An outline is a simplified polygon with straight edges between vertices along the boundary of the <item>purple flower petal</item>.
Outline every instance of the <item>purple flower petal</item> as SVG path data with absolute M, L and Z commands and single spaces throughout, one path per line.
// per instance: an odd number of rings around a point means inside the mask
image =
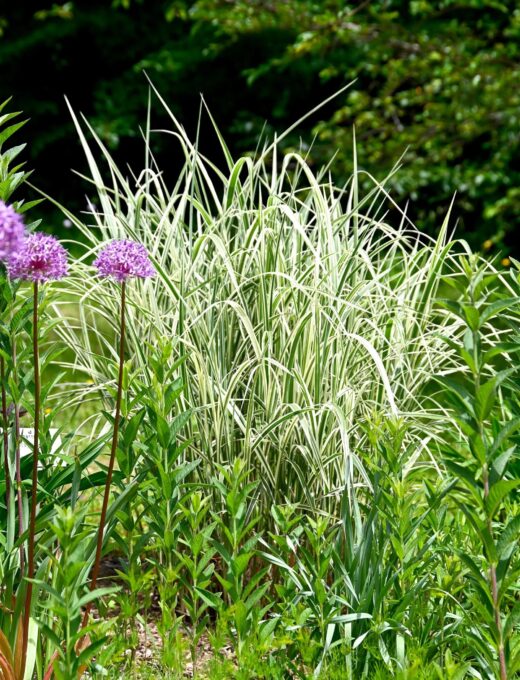
M 10 278 L 42 282 L 59 279 L 67 275 L 68 271 L 67 258 L 67 252 L 55 237 L 41 232 L 37 232 L 26 237 L 21 248 L 7 259 L 7 268 Z
M 102 249 L 94 263 L 99 275 L 103 277 L 113 277 L 117 282 L 122 282 L 131 277 L 136 277 L 143 278 L 155 276 L 155 271 L 148 257 L 148 253 L 146 249 L 142 244 L 129 240 L 114 240 Z
M 24 223 L 22 217 L 15 211 L 13 207 L 0 200 L 0 261 L 4 262 L 14 253 L 22 248 L 26 233 Z

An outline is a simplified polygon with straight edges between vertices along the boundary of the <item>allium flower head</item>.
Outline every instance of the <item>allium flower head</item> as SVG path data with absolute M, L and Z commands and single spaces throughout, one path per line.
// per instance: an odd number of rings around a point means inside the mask
M 9 276 L 14 279 L 22 279 L 37 282 L 59 279 L 67 275 L 68 271 L 67 260 L 67 252 L 55 237 L 41 232 L 37 232 L 26 237 L 21 248 L 10 256 L 7 262 L 7 268 Z
M 25 226 L 22 217 L 15 211 L 13 207 L 0 200 L 0 261 L 5 262 L 11 254 L 16 252 L 22 247 L 25 236 Z
M 127 278 L 134 277 L 144 278 L 155 276 L 155 271 L 148 257 L 148 253 L 146 249 L 142 244 L 129 240 L 115 240 L 111 242 L 101 250 L 97 258 L 94 262 L 94 266 L 98 269 L 98 274 L 103 277 L 112 277 L 119 282 L 124 282 Z

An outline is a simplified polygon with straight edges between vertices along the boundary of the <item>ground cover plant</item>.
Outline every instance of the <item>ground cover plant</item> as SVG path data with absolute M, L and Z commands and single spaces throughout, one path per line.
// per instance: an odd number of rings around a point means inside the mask
M 352 177 L 345 186 L 335 186 L 328 168 L 313 170 L 302 153 L 280 154 L 277 138 L 250 157 L 233 159 L 208 111 L 201 117 L 218 139 L 227 170 L 201 154 L 158 93 L 153 91 L 171 118 L 172 130 L 154 131 L 150 115 L 143 133 L 144 169 L 121 169 L 87 121 L 70 110 L 91 171 L 86 183 L 93 208 L 83 216 L 58 206 L 84 236 L 73 259 L 56 239 L 26 218 L 40 207 L 22 202 L 27 172 L 13 161 L 24 149 L 7 145 L 20 125 L 1 118 L 0 241 L 3 262 L 1 343 L 3 451 L 0 478 L 0 676 L 1 680 L 182 677 L 219 678 L 514 678 L 520 671 L 518 428 L 519 273 L 515 262 L 507 273 L 472 253 L 464 242 L 450 239 L 450 211 L 436 240 L 415 229 L 383 184 L 359 170 L 354 153 Z M 153 157 L 153 142 L 156 135 L 167 135 L 185 165 L 171 187 Z

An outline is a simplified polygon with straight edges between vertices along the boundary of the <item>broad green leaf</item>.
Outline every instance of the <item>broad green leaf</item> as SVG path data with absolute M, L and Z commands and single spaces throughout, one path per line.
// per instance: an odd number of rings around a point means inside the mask
M 502 478 L 506 471 L 507 467 L 512 455 L 516 452 L 516 447 L 517 446 L 513 445 L 496 458 L 493 463 L 490 473 L 490 484 L 493 485 L 499 481 Z
M 487 305 L 480 311 L 480 327 L 493 318 L 501 312 L 507 309 L 518 309 L 520 298 L 513 297 L 501 299 Z
M 197 587 L 193 589 L 199 595 L 204 602 L 214 609 L 218 610 L 222 606 L 222 601 L 219 596 L 214 593 L 212 593 L 206 589 L 201 588 Z
M 490 489 L 486 504 L 487 510 L 490 517 L 493 517 L 504 499 L 515 489 L 520 485 L 520 479 L 514 480 L 502 480 L 493 485 Z
M 16 132 L 24 125 L 27 123 L 27 120 L 24 120 L 7 127 L 0 130 L 0 147 Z
M 517 544 L 520 538 L 520 514 L 511 519 L 503 529 L 497 541 L 497 550 L 498 554 L 501 559 L 507 556 L 510 552 L 511 548 Z
M 247 625 L 248 611 L 245 604 L 242 600 L 238 600 L 234 606 L 234 617 L 238 635 L 242 638 L 246 637 L 247 631 Z
M 463 305 L 462 308 L 464 312 L 464 316 L 469 326 L 473 331 L 478 330 L 480 323 L 480 319 L 479 310 L 475 306 L 471 305 Z
M 499 450 L 502 445 L 520 428 L 520 417 L 516 417 L 509 420 L 503 425 L 499 431 L 495 436 L 491 450 L 492 455 Z
M 496 391 L 497 387 L 518 369 L 512 368 L 501 371 L 479 387 L 477 393 L 477 401 L 475 407 L 475 414 L 478 420 L 483 421 L 488 417 L 494 404 Z
M 233 558 L 231 564 L 231 568 L 234 574 L 239 577 L 243 574 L 247 567 L 250 561 L 253 556 L 253 553 L 250 552 L 246 553 L 242 553 Z

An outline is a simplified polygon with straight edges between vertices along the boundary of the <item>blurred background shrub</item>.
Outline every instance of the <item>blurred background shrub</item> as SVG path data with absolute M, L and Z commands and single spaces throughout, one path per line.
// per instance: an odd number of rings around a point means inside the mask
M 26 133 L 38 185 L 69 206 L 85 210 L 84 186 L 68 171 L 85 167 L 63 99 L 63 94 L 92 121 L 97 132 L 121 162 L 132 165 L 143 161 L 139 127 L 145 124 L 148 89 L 142 71 L 146 71 L 191 135 L 196 131 L 202 92 L 233 153 L 255 152 L 259 136 L 284 131 L 294 120 L 345 84 L 355 80 L 352 86 L 284 140 L 285 149 L 313 140 L 308 163 L 319 165 L 338 152 L 332 168 L 338 183 L 352 173 L 352 126 L 360 143 L 359 166 L 381 181 L 404 152 L 403 167 L 392 179 L 392 193 L 401 202 L 411 198 L 409 215 L 421 229 L 436 233 L 453 194 L 457 192 L 458 233 L 482 250 L 505 257 L 513 248 L 513 232 L 520 203 L 520 11 L 515 0 L 412 0 L 368 0 L 346 4 L 341 0 L 87 0 L 53 4 L 48 0 L 27 0 L 22 3 L 5 2 L 0 10 L 0 99 L 14 95 L 13 105 L 32 119 Z M 163 134 L 153 145 L 161 166 L 173 174 L 184 161 Z M 210 157 L 219 147 L 209 125 L 202 125 L 200 145 Z M 70 226 L 51 212 L 46 216 L 54 230 Z M 154 125 L 160 128 L 161 112 L 154 113 Z

